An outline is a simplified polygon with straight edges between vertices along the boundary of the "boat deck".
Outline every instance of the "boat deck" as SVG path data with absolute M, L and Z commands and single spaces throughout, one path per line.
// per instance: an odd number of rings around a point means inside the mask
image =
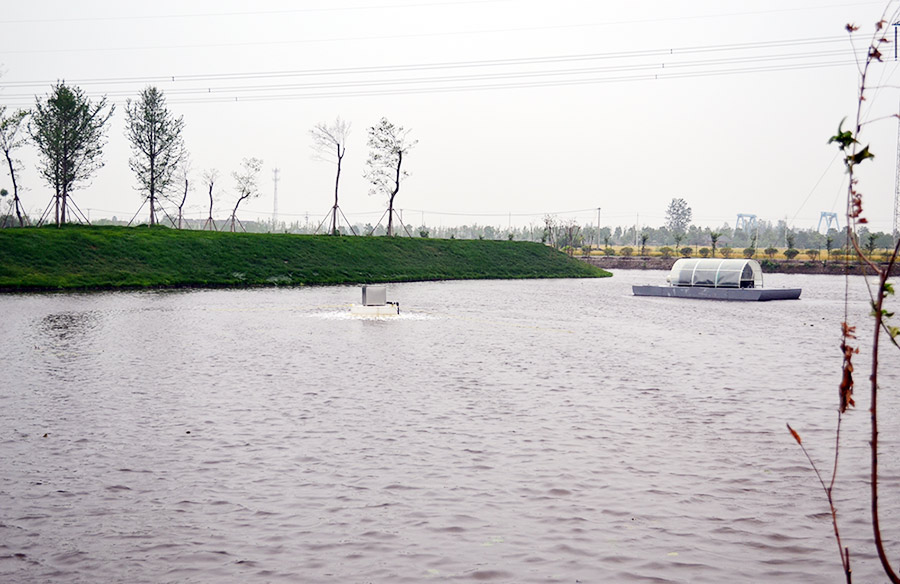
M 634 296 L 649 296 L 706 299 L 734 301 L 763 301 L 799 299 L 802 289 L 798 288 L 737 288 L 686 286 L 667 286 L 636 285 L 632 286 Z

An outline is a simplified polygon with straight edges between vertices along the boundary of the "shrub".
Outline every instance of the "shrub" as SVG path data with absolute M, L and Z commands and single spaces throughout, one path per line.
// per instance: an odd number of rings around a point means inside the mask
M 784 256 L 789 260 L 792 260 L 800 253 L 799 250 L 793 248 L 789 248 L 783 252 Z
M 659 248 L 659 251 L 663 258 L 669 258 L 672 254 L 674 250 L 670 247 L 666 246 Z
M 589 245 L 585 245 L 581 247 L 582 255 L 585 257 L 590 256 L 591 252 L 591 246 Z M 511 233 L 510 236 L 512 235 Z
M 805 253 L 810 259 L 811 260 L 816 260 L 820 254 L 819 250 L 817 249 L 810 249 L 805 252 Z
M 703 258 L 705 258 L 709 257 L 710 253 L 710 249 L 705 247 L 698 249 L 698 251 L 699 255 Z
M 748 247 L 743 250 L 743 257 L 747 259 L 751 259 L 755 254 L 756 253 L 756 249 L 752 247 Z
M 631 247 L 626 246 L 626 247 L 621 248 L 620 252 L 622 256 L 629 257 L 633 255 L 634 251 L 635 250 Z
M 688 246 L 684 246 L 686 247 L 681 248 L 680 252 L 683 257 L 687 257 L 688 258 L 692 256 L 693 252 L 693 248 Z
M 770 259 L 774 259 L 775 255 L 778 253 L 778 249 L 770 246 L 771 247 L 767 247 L 764 251 L 765 255 Z
M 731 257 L 733 253 L 733 249 L 729 247 L 723 247 L 718 249 L 719 253 L 721 253 L 722 257 L 727 259 Z
M 604 248 L 603 252 L 605 256 L 609 257 L 615 255 L 615 251 L 612 247 L 608 246 Z

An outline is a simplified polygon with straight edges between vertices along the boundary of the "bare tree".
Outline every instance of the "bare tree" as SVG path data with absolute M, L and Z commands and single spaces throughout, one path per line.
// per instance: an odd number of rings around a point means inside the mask
M 378 124 L 368 129 L 368 144 L 370 151 L 367 163 L 368 169 L 365 176 L 372 185 L 369 195 L 380 193 L 388 196 L 388 208 L 386 212 L 388 216 L 387 235 L 392 237 L 393 233 L 394 200 L 399 191 L 402 180 L 408 176 L 408 172 L 402 169 L 403 157 L 417 144 L 417 140 L 409 140 L 408 135 L 410 131 L 399 126 L 395 126 L 383 116 Z
M 15 211 L 20 227 L 24 226 L 27 218 L 24 214 L 19 196 L 19 187 L 17 179 L 17 175 L 23 168 L 21 161 L 15 157 L 14 151 L 24 145 L 26 141 L 24 121 L 29 112 L 20 109 L 10 115 L 6 115 L 6 107 L 0 107 L 0 150 L 2 150 L 6 160 L 13 189 L 13 197 L 10 205 Z
M 183 188 L 181 199 L 177 206 L 178 210 L 177 228 L 182 230 L 183 220 L 183 208 L 186 202 L 187 196 L 191 188 L 190 180 L 191 164 L 189 157 L 186 152 L 177 171 L 177 182 L 184 187 Z
M 140 99 L 135 101 L 128 99 L 126 103 L 126 135 L 130 141 L 134 155 L 129 161 L 130 168 L 136 173 L 141 190 L 146 193 L 150 206 L 150 225 L 156 224 L 156 207 L 158 199 L 165 195 L 175 176 L 176 170 L 185 154 L 182 132 L 184 123 L 182 117 L 175 118 L 166 106 L 165 99 L 161 90 L 151 86 L 144 89 L 140 95 Z
M 319 123 L 310 131 L 313 141 L 312 148 L 315 153 L 314 158 L 331 162 L 336 165 L 336 171 L 334 191 L 334 203 L 330 213 L 331 223 L 330 234 L 338 234 L 338 214 L 340 210 L 338 202 L 339 184 L 342 167 L 342 161 L 346 151 L 346 141 L 350 133 L 350 124 L 341 120 L 339 116 L 332 124 Z M 344 218 L 351 230 L 355 235 L 355 230 L 348 220 Z
M 244 158 L 242 161 L 242 170 L 233 172 L 232 176 L 235 181 L 235 188 L 238 193 L 238 197 L 231 215 L 230 229 L 233 233 L 236 229 L 236 224 L 243 228 L 236 216 L 239 205 L 245 200 L 259 196 L 258 181 L 258 175 L 261 170 L 263 161 L 256 158 Z
M 114 111 L 114 104 L 106 112 L 107 101 L 105 97 L 93 104 L 80 88 L 67 86 L 63 83 L 57 83 L 44 101 L 37 97 L 29 128 L 30 133 L 39 151 L 41 159 L 40 175 L 54 189 L 55 217 L 57 226 L 67 221 L 71 193 L 79 184 L 87 182 L 95 171 L 103 166 L 102 153 L 106 124 Z
M 203 172 L 204 185 L 208 187 L 209 209 L 208 217 L 202 229 L 217 230 L 217 228 L 213 217 L 214 195 L 214 187 L 219 175 L 218 170 L 214 169 L 209 169 Z

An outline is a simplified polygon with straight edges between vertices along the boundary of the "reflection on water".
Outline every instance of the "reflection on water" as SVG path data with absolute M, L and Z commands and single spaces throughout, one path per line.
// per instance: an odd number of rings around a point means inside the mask
M 825 471 L 829 467 L 838 375 L 841 278 L 768 275 L 767 285 L 803 286 L 803 300 L 759 305 L 632 297 L 630 284 L 662 282 L 664 272 L 620 272 L 611 280 L 416 283 L 392 286 L 391 295 L 405 306 L 400 317 L 369 319 L 349 316 L 357 288 L 1 296 L 0 368 L 0 580 L 15 582 L 565 582 L 843 582 L 824 500 L 814 477 L 783 425 L 790 421 Z M 848 416 L 837 501 L 858 582 L 881 581 L 869 539 L 865 485 L 866 397 L 861 386 L 858 410 Z M 900 400 L 886 392 L 884 404 L 885 525 L 898 525 Z M 893 358 L 882 373 L 883 388 L 897 387 L 899 360 Z M 858 319 L 867 312 L 862 293 L 852 304 Z

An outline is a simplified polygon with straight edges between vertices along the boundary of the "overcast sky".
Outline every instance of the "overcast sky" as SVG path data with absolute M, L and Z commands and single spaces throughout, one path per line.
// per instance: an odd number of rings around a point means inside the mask
M 279 220 L 320 221 L 332 204 L 334 166 L 311 159 L 309 129 L 339 116 L 352 124 L 341 187 L 341 208 L 352 221 L 376 223 L 385 206 L 384 197 L 369 196 L 365 180 L 366 130 L 384 116 L 420 141 L 404 162 L 411 175 L 395 200 L 407 223 L 435 225 L 488 224 L 497 226 L 538 224 L 547 213 L 585 223 L 609 225 L 662 225 L 669 200 L 682 196 L 692 208 L 696 225 L 733 225 L 739 212 L 801 228 L 816 227 L 821 211 L 844 213 L 845 174 L 828 140 L 843 117 L 854 115 L 857 74 L 853 48 L 843 27 L 850 21 L 861 26 L 856 46 L 863 49 L 887 4 L 882 1 L 797 0 L 650 0 L 642 2 L 595 0 L 453 0 L 159 1 L 151 3 L 49 0 L 41 2 L 6 2 L 0 20 L 0 105 L 29 107 L 59 79 L 116 103 L 101 169 L 90 184 L 75 193 L 75 202 L 94 217 L 132 218 L 142 202 L 127 162 L 131 152 L 124 135 L 124 103 L 150 84 L 162 89 L 176 115 L 182 115 L 197 187 L 187 200 L 191 217 L 205 218 L 201 171 L 214 167 L 221 172 L 218 216 L 225 216 L 235 197 L 231 174 L 244 156 L 262 158 L 261 195 L 238 214 L 245 219 L 271 219 L 276 167 Z M 866 213 L 874 230 L 891 231 L 897 155 L 897 121 L 887 120 L 868 127 L 868 139 L 877 158 L 862 177 Z M 872 95 L 870 116 L 895 114 L 900 96 L 897 65 L 891 53 L 874 78 L 887 89 Z M 35 172 L 35 153 L 23 151 L 26 208 L 40 215 L 52 193 Z

